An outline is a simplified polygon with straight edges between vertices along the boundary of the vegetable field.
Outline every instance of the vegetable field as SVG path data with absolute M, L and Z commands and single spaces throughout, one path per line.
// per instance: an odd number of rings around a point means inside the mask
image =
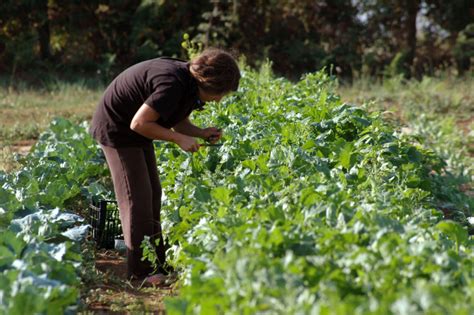
M 206 110 L 194 116 L 198 124 L 219 126 L 226 132 L 221 147 L 204 147 L 192 156 L 169 144 L 156 141 L 158 165 L 164 191 L 162 216 L 165 235 L 172 246 L 168 253 L 169 262 L 179 273 L 176 295 L 165 300 L 167 314 L 472 314 L 474 302 L 474 199 L 459 189 L 460 180 L 470 186 L 474 175 L 472 165 L 465 165 L 461 172 L 439 157 L 421 136 L 405 134 L 368 108 L 344 104 L 334 92 L 334 81 L 322 72 L 307 75 L 298 83 L 273 78 L 266 72 L 244 71 L 240 90 L 219 104 L 207 104 Z M 89 227 L 82 217 L 68 212 L 93 196 L 113 198 L 104 184 L 108 175 L 100 149 L 86 133 L 87 123 L 78 126 L 58 118 L 42 136 L 17 172 L 0 174 L 0 314 L 46 313 L 51 314 L 73 313 L 78 310 L 80 282 L 86 277 L 85 266 L 91 257 L 85 256 Z
M 87 276 L 84 270 L 84 260 L 89 257 L 83 253 L 83 247 L 90 227 L 81 216 L 68 212 L 67 208 L 82 199 L 86 200 L 91 197 L 105 192 L 100 180 L 105 174 L 105 166 L 94 142 L 87 134 L 85 129 L 86 125 L 76 126 L 63 119 L 57 119 L 52 122 L 49 130 L 43 133 L 31 152 L 22 162 L 23 167 L 14 173 L 0 174 L 0 304 L 0 314 L 33 314 L 44 313 L 53 314 L 74 313 L 77 307 L 81 279 Z

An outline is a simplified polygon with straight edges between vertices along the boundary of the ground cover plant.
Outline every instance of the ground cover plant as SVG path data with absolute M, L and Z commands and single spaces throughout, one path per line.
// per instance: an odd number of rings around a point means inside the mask
M 474 298 L 472 222 L 473 199 L 458 189 L 460 184 L 472 182 L 472 168 L 461 166 L 467 160 L 464 156 L 455 163 L 445 162 L 433 149 L 430 133 L 410 135 L 387 123 L 378 112 L 345 104 L 334 92 L 336 83 L 323 72 L 311 74 L 296 84 L 280 78 L 273 79 L 267 67 L 260 73 L 244 70 L 241 89 L 221 104 L 208 104 L 206 110 L 194 117 L 200 124 L 221 126 L 225 131 L 223 146 L 202 148 L 197 154 L 189 155 L 172 145 L 156 141 L 156 151 L 164 190 L 163 211 L 163 228 L 172 245 L 168 261 L 182 274 L 177 286 L 179 296 L 166 300 L 166 311 L 171 314 L 194 313 L 210 314 L 297 313 L 368 314 L 469 313 Z M 91 257 L 82 258 L 79 243 L 88 229 L 79 216 L 67 213 L 68 208 L 80 211 L 82 202 L 95 194 L 110 199 L 110 187 L 104 186 L 108 176 L 100 149 L 87 134 L 87 124 L 78 125 L 58 118 L 42 136 L 16 172 L 0 173 L 0 251 L 0 285 L 4 292 L 0 299 L 0 312 L 11 314 L 74 312 L 79 301 L 78 284 L 87 276 L 82 269 Z

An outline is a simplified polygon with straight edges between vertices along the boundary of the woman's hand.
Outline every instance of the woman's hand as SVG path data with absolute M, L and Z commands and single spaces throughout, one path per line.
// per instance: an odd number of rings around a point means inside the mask
M 203 139 L 210 142 L 211 143 L 216 143 L 222 136 L 222 130 L 218 128 L 214 127 L 211 127 L 203 129 L 202 136 Z
M 190 152 L 194 152 L 198 151 L 200 146 L 196 139 L 192 137 L 184 135 L 181 135 L 176 142 L 184 151 Z

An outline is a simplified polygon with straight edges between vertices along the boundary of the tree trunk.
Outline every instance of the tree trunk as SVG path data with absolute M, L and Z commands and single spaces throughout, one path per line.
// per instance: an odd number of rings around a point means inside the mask
M 48 16 L 48 0 L 44 0 L 39 2 L 37 8 L 38 16 L 39 18 L 38 25 L 36 28 L 38 35 L 39 44 L 40 52 L 40 57 L 42 60 L 51 59 L 50 32 L 50 26 Z
M 214 0 L 210 2 L 213 3 L 213 8 L 211 13 L 210 11 L 210 16 L 208 20 L 207 30 L 206 31 L 204 39 L 204 47 L 209 47 L 209 44 L 211 40 L 211 36 L 212 30 L 213 29 L 216 16 L 219 14 L 220 10 L 219 5 L 219 1 Z
M 417 15 L 419 10 L 420 0 L 406 0 L 407 13 L 407 17 L 405 26 L 406 32 L 406 49 L 405 62 L 406 72 L 409 77 L 412 75 L 413 62 L 416 54 L 416 42 L 417 44 L 416 35 L 416 23 Z

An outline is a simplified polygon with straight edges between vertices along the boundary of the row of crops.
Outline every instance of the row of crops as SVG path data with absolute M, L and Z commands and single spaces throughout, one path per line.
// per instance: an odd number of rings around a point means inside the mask
M 82 216 L 66 211 L 68 207 L 86 200 L 93 196 L 105 193 L 100 181 L 107 172 L 97 147 L 85 131 L 85 125 L 76 126 L 63 119 L 57 119 L 52 122 L 49 130 L 41 135 L 39 140 L 26 159 L 22 160 L 23 167 L 19 171 L 8 174 L 0 173 L 0 314 L 18 315 L 31 314 L 73 314 L 77 310 L 80 286 L 84 268 L 83 246 L 90 229 Z
M 473 201 L 447 182 L 446 164 L 415 139 L 398 133 L 375 114 L 344 104 L 333 94 L 329 78 L 322 73 L 309 75 L 298 84 L 245 72 L 240 92 L 199 116 L 202 125 L 217 125 L 226 131 L 223 147 L 205 149 L 190 157 L 167 145 L 158 145 L 157 154 L 165 192 L 164 208 L 166 212 L 164 227 L 174 246 L 169 254 L 173 265 L 183 268 L 181 296 L 166 303 L 169 314 L 195 313 L 206 314 L 419 314 L 472 314 L 474 302 L 474 242 L 467 230 L 467 217 L 472 216 Z M 445 220 L 441 208 L 450 213 L 460 224 Z
M 156 142 L 156 151 L 164 191 L 163 204 L 163 228 L 172 247 L 168 252 L 169 261 L 180 273 L 179 296 L 165 300 L 168 313 L 229 314 L 389 314 L 446 313 L 469 314 L 474 303 L 474 241 L 468 233 L 474 202 L 448 182 L 446 164 L 415 138 L 402 135 L 375 114 L 344 104 L 332 92 L 332 81 L 322 73 L 311 74 L 296 84 L 261 73 L 244 72 L 240 90 L 220 104 L 208 104 L 209 108 L 195 117 L 201 125 L 217 125 L 225 130 L 224 146 L 204 148 L 192 155 L 182 152 L 177 146 Z M 71 204 L 105 193 L 101 181 L 108 175 L 99 148 L 87 134 L 86 125 L 76 126 L 58 118 L 41 138 L 18 172 L 0 175 L 0 313 L 13 314 L 75 312 L 84 262 L 80 250 L 89 229 L 82 218 L 67 211 Z M 454 221 L 444 219 L 444 210 Z

